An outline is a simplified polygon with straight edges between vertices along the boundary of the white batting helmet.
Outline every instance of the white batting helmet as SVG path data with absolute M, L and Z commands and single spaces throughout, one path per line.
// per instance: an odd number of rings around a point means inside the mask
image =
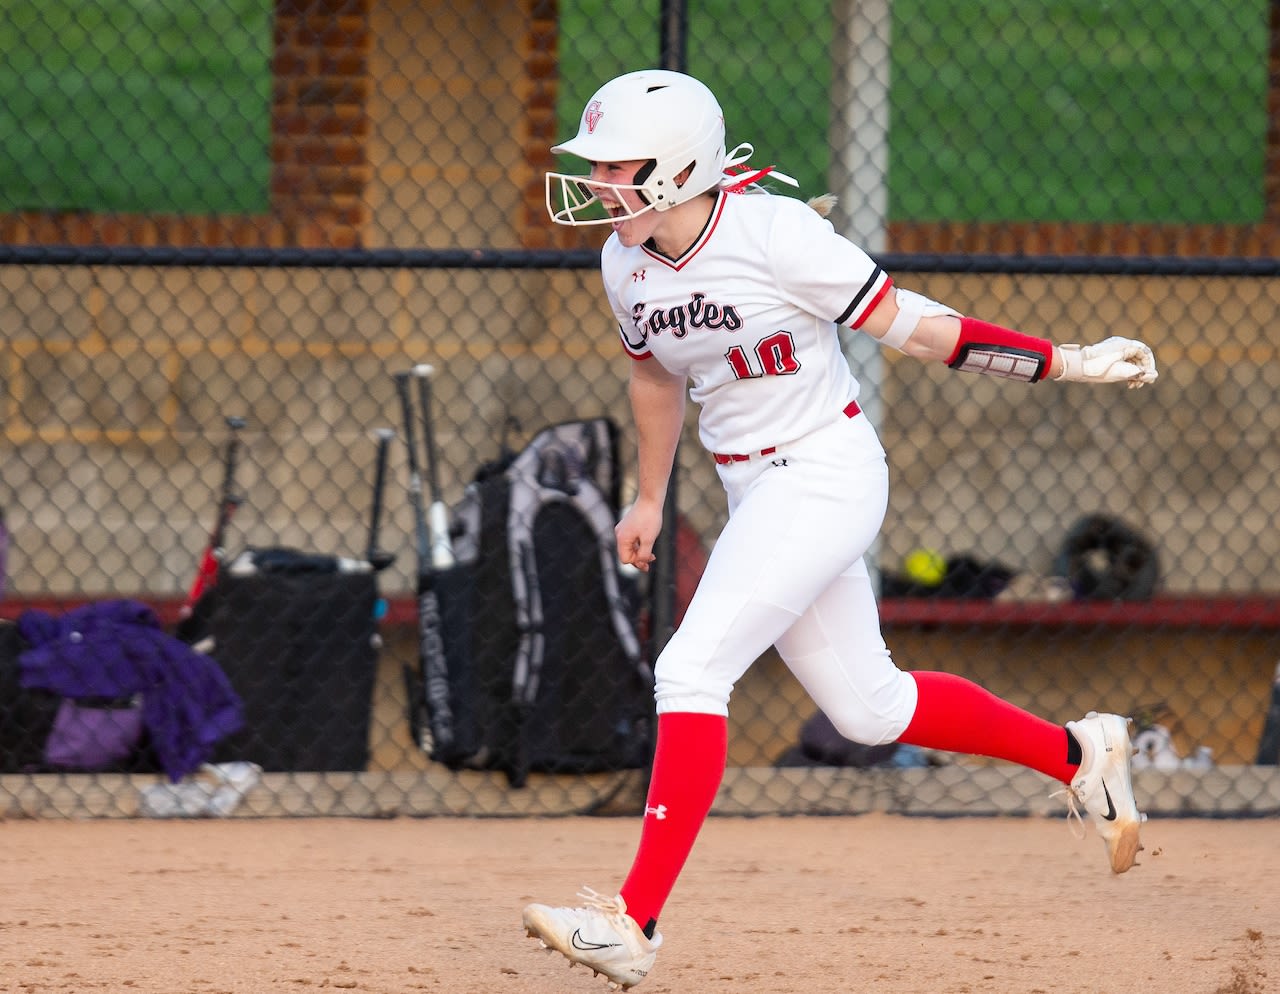
M 711 90 L 695 78 L 679 72 L 654 69 L 627 73 L 606 83 L 587 101 L 576 137 L 552 147 L 554 153 L 575 155 L 594 163 L 647 160 L 628 189 L 637 190 L 649 209 L 663 211 L 719 186 L 726 166 L 725 129 L 722 110 Z M 612 218 L 588 219 L 578 213 L 597 199 L 594 191 L 583 184 L 584 177 L 550 172 L 547 176 L 547 206 L 553 222 L 572 225 L 608 223 Z M 691 173 L 681 186 L 675 177 L 688 168 Z

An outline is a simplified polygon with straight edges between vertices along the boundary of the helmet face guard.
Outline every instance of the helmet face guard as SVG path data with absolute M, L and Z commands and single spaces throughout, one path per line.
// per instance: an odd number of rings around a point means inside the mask
M 642 200 L 646 199 L 645 186 L 641 184 L 620 184 L 592 181 L 583 176 L 553 172 L 546 174 L 546 201 L 550 217 L 555 223 L 573 226 L 586 226 L 608 224 L 637 217 L 650 211 L 666 209 L 650 201 L 634 211 L 623 195 L 625 191 L 636 192 Z M 602 209 L 601 191 L 610 194 L 610 201 L 624 209 L 622 214 L 610 215 Z

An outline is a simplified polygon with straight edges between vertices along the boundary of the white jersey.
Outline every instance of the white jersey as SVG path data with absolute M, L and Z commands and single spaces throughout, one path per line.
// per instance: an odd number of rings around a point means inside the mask
M 699 432 L 704 447 L 715 453 L 748 453 L 798 439 L 831 422 L 856 395 L 859 387 L 840 348 L 836 324 L 857 328 L 892 285 L 889 276 L 857 246 L 835 232 L 833 225 L 800 200 L 779 195 L 721 193 L 702 235 L 679 259 L 669 259 L 648 246 L 625 247 L 612 235 L 602 249 L 602 273 L 607 296 L 617 318 L 624 347 L 635 360 L 655 359 L 670 372 L 690 378 L 690 397 L 700 407 Z

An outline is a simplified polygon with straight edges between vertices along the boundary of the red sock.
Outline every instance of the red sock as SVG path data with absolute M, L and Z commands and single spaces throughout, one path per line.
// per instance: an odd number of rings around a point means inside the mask
M 1068 734 L 1066 729 L 1014 706 L 966 679 L 943 672 L 915 671 L 911 673 L 918 687 L 918 701 L 914 715 L 899 741 L 920 747 L 1004 759 L 1039 771 L 1063 783 L 1068 783 L 1078 767 L 1068 761 Z
M 690 852 L 709 811 L 723 777 L 727 756 L 727 719 L 721 716 L 697 713 L 666 713 L 659 715 L 656 748 L 641 837 L 632 868 L 620 891 L 629 913 L 642 928 L 649 928 L 657 919 Z

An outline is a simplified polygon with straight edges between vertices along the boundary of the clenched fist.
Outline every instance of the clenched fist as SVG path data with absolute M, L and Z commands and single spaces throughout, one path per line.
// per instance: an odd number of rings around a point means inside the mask
M 1054 379 L 1066 381 L 1093 382 L 1126 382 L 1130 388 L 1138 388 L 1155 381 L 1158 375 L 1152 350 L 1145 343 L 1121 337 L 1110 337 L 1095 345 L 1085 346 L 1070 344 L 1058 346 L 1063 362 L 1062 372 Z

